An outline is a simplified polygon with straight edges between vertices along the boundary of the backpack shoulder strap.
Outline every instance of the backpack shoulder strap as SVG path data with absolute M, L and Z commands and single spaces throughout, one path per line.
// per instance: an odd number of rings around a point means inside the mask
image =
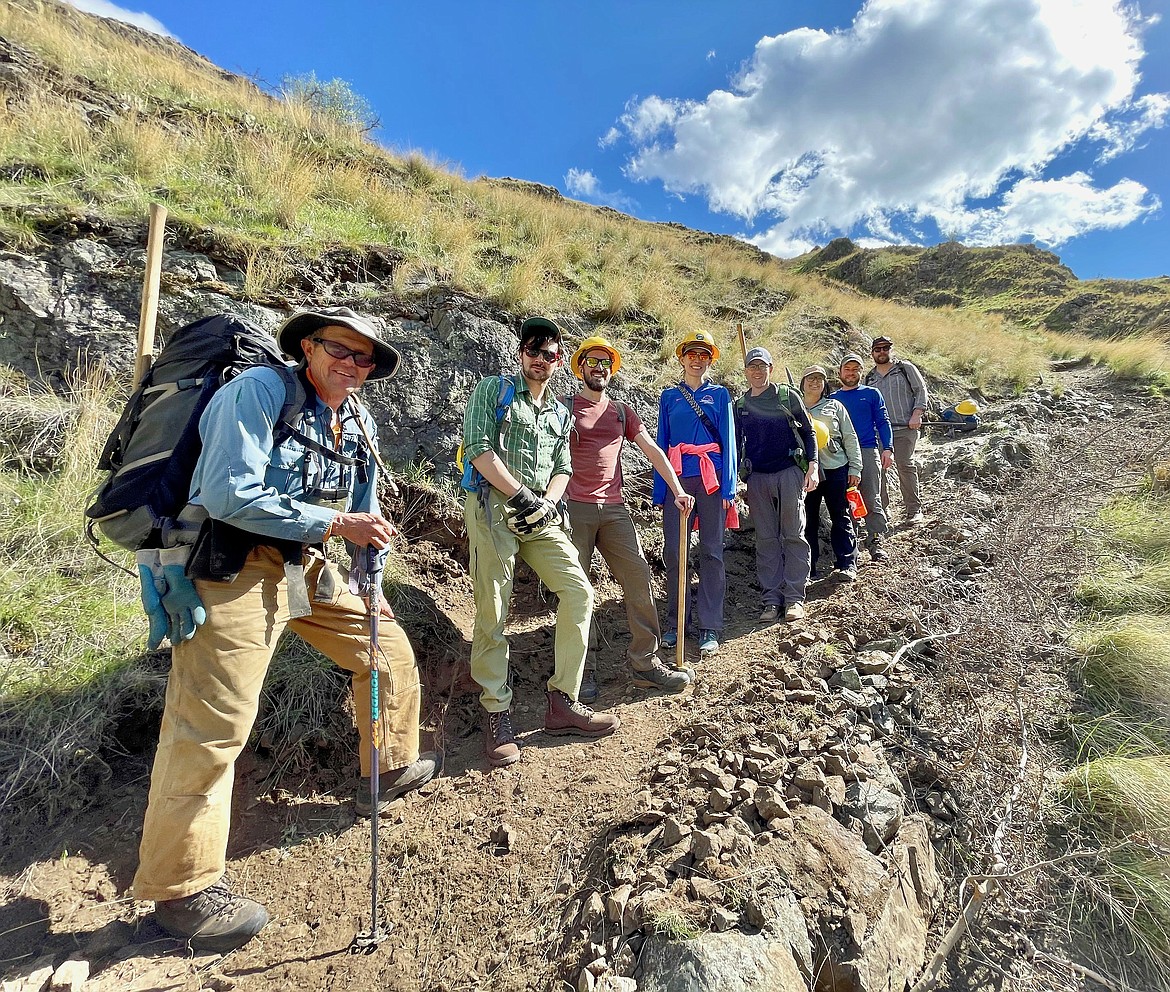
M 274 428 L 274 444 L 278 444 L 293 433 L 308 401 L 308 391 L 298 372 L 284 365 L 270 367 L 279 374 L 285 388 L 285 398 Z

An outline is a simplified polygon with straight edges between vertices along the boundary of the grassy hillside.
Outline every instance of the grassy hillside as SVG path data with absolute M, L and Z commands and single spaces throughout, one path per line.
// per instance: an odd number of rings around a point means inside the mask
M 335 248 L 378 246 L 392 261 L 392 275 L 368 291 L 408 298 L 439 286 L 483 297 L 516 314 L 542 311 L 599 322 L 604 332 L 660 361 L 660 376 L 669 375 L 673 341 L 688 329 L 706 328 L 725 341 L 738 321 L 753 342 L 768 344 L 792 367 L 837 356 L 880 332 L 894 335 L 938 379 L 998 392 L 1017 388 L 1038 376 L 1050 351 L 1044 340 L 993 313 L 908 307 L 837 288 L 816 274 L 803 274 L 735 239 L 652 223 L 564 199 L 554 190 L 523 183 L 463 177 L 413 154 L 392 153 L 366 139 L 361 122 L 298 87 L 271 96 L 179 45 L 47 0 L 0 6 L 1 53 L 17 68 L 4 77 L 6 104 L 0 119 L 0 245 L 32 251 L 76 211 L 140 219 L 152 199 L 165 203 L 176 227 L 198 231 L 241 268 L 245 296 L 278 297 L 294 269 Z
M 1076 332 L 1100 338 L 1149 334 L 1170 340 L 1170 276 L 1141 280 L 1081 280 L 1052 253 L 1024 244 L 969 249 L 953 241 L 930 248 L 896 247 L 864 250 L 844 237 L 798 259 L 795 267 L 802 272 L 817 272 L 872 295 L 928 307 L 946 307 L 1001 314 L 1019 323 L 1056 332 Z

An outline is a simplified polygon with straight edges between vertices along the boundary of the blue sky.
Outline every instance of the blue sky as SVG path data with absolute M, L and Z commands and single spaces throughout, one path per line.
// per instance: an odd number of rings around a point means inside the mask
M 138 0 L 122 9 L 104 0 L 74 0 L 78 6 L 170 34 L 221 66 L 277 87 L 286 74 L 345 79 L 372 104 L 383 125 L 375 138 L 395 151 L 417 150 L 467 176 L 514 176 L 559 188 L 565 195 L 657 220 L 741 236 L 785 258 L 844 234 L 864 244 L 933 244 L 952 236 L 970 245 L 1033 241 L 1056 252 L 1081 277 L 1141 278 L 1170 274 L 1170 0 L 786 0 L 586 0 L 434 0 L 430 2 L 187 0 Z

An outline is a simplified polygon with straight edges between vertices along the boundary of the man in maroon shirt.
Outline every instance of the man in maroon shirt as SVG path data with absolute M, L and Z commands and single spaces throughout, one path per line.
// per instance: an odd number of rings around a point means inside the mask
M 626 438 L 634 442 L 669 485 L 680 513 L 690 513 L 694 499 L 684 491 L 666 456 L 646 430 L 635 409 L 604 394 L 621 364 L 620 354 L 610 342 L 599 336 L 585 339 L 571 358 L 570 369 L 583 383 L 578 394 L 565 400 L 575 418 L 569 442 L 573 471 L 566 494 L 572 537 L 585 572 L 589 573 L 594 547 L 600 552 L 623 591 L 623 598 L 631 635 L 628 660 L 635 686 L 678 692 L 690 683 L 690 673 L 665 666 L 658 658 L 660 631 L 657 610 L 651 589 L 650 572 L 622 494 L 621 451 Z M 579 698 L 587 702 L 598 697 L 596 678 L 597 632 L 595 622 L 591 630 L 589 652 Z

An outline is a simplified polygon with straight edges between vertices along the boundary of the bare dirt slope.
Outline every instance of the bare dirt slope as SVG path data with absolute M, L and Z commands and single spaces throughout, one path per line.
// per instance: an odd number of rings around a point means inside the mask
M 1030 465 L 974 479 L 935 473 L 924 485 L 930 516 L 927 526 L 895 534 L 890 565 L 865 565 L 855 587 L 812 586 L 808 619 L 814 650 L 794 650 L 791 627 L 759 628 L 750 535 L 734 537 L 728 549 L 728 625 L 718 657 L 699 666 L 699 683 L 681 696 L 654 695 L 629 687 L 623 673 L 625 634 L 611 583 L 605 589 L 601 708 L 620 714 L 620 734 L 596 744 L 543 736 L 543 685 L 551 657 L 552 617 L 534 580 L 519 582 L 511 636 L 524 761 L 510 769 L 484 773 L 475 696 L 451 693 L 451 667 L 432 666 L 430 729 L 446 746 L 447 771 L 381 826 L 380 894 L 391 937 L 369 957 L 346 953 L 354 934 L 370 926 L 369 822 L 355 821 L 351 796 L 357 766 L 286 769 L 271 787 L 272 758 L 248 752 L 239 767 L 229 875 L 237 889 L 267 904 L 274 920 L 258 939 L 226 958 L 196 957 L 160 933 L 128 895 L 147 783 L 146 758 L 120 769 L 120 783 L 100 805 L 57 825 L 50 835 L 11 841 L 0 851 L 0 977 L 13 983 L 72 957 L 90 962 L 87 990 L 206 989 L 568 989 L 577 985 L 582 950 L 565 937 L 585 893 L 612 888 L 613 851 L 663 785 L 662 762 L 677 759 L 696 730 L 732 743 L 753 725 L 778 727 L 816 741 L 825 700 L 799 706 L 785 699 L 782 671 L 815 675 L 826 659 L 893 635 L 906 639 L 948 632 L 912 663 L 919 703 L 913 725 L 889 730 L 886 750 L 896 756 L 911 805 L 929 813 L 944 878 L 986 869 L 998 856 L 1013 869 L 1042 858 L 1045 843 L 1036 818 L 1045 773 L 1065 760 L 1058 724 L 1072 704 L 1062 659 L 1047 649 L 1059 635 L 1068 585 L 1081 565 L 1069 540 L 1069 525 L 1100 505 L 1158 432 L 1165 411 L 1137 395 L 1121 396 L 1096 372 L 1064 372 L 1067 399 L 1054 403 Z M 1061 965 L 1019 954 L 1021 935 L 1059 960 L 1074 954 L 1051 919 L 1045 879 L 1026 876 L 991 910 L 951 962 L 940 987 L 976 989 L 1014 976 L 1019 988 L 1077 988 L 1079 980 Z M 466 577 L 440 546 L 416 539 L 406 551 L 421 591 L 449 619 L 451 646 L 427 644 L 429 657 L 465 655 L 473 608 Z M 932 446 L 941 465 L 966 442 L 939 439 Z M 946 929 L 957 910 L 950 899 L 939 903 L 934 929 Z M 1116 402 L 1128 432 L 1108 431 L 1114 415 L 1100 404 Z M 979 521 L 990 525 L 978 543 L 969 538 Z

